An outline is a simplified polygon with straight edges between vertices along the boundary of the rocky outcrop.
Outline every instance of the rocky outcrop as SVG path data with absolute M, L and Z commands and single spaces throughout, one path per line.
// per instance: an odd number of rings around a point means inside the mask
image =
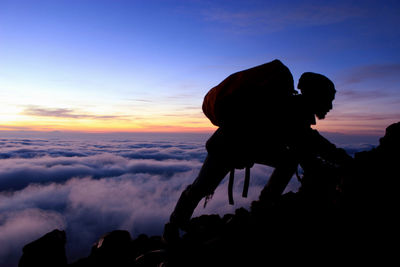
M 366 263 L 384 266 L 396 257 L 397 253 L 393 244 L 398 205 L 398 171 L 400 160 L 400 122 L 387 127 L 385 136 L 381 138 L 379 146 L 369 151 L 357 153 L 352 164 L 341 168 L 322 161 L 314 167 L 313 173 L 304 175 L 302 186 L 298 192 L 283 194 L 279 201 L 272 203 L 253 202 L 250 210 L 239 208 L 234 214 L 218 215 L 204 215 L 192 219 L 188 230 L 181 239 L 172 244 L 163 243 L 160 236 L 140 235 L 133 240 L 127 231 L 116 230 L 103 236 L 93 247 L 89 256 L 67 265 L 70 266 L 250 266 L 269 266 L 298 264 L 317 265 L 321 266 L 351 264 L 359 266 Z M 66 234 L 62 231 L 55 230 L 24 247 L 19 266 L 67 266 L 64 248 Z
M 23 254 L 19 262 L 19 267 L 40 266 L 67 266 L 67 259 L 65 253 L 66 236 L 65 232 L 56 229 L 46 234 L 37 240 L 24 246 L 23 250 Z

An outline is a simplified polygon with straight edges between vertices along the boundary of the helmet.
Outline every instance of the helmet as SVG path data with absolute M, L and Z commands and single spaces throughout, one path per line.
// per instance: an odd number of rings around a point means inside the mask
M 298 87 L 303 95 L 312 96 L 334 96 L 336 92 L 335 87 L 332 81 L 325 76 L 320 74 L 310 72 L 306 72 L 301 75 L 301 76 L 298 83 Z

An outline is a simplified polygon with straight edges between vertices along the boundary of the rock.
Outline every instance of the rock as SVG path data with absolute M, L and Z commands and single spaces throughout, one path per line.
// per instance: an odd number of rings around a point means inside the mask
M 389 152 L 394 151 L 398 151 L 400 148 L 400 121 L 396 123 L 392 124 L 386 128 L 385 136 L 380 139 L 380 149 L 388 150 Z
M 19 262 L 19 267 L 35 267 L 39 266 L 43 267 L 47 266 L 56 267 L 67 266 L 67 260 L 65 252 L 66 236 L 65 232 L 57 229 L 53 230 L 53 231 L 46 234 L 37 240 L 30 243 L 24 246 L 23 250 L 23 254 Z
M 93 246 L 89 257 L 80 260 L 71 265 L 76 266 L 74 267 L 81 266 L 129 266 L 133 264 L 135 260 L 134 255 L 132 255 L 131 250 L 132 240 L 129 232 L 124 230 L 115 230 L 102 236 Z

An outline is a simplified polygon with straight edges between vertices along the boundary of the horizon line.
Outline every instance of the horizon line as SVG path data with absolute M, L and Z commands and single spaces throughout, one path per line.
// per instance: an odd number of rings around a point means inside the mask
M 148 129 L 142 130 L 120 131 L 95 131 L 63 130 L 22 130 L 8 130 L 0 129 L 0 133 L 17 133 L 24 134 L 22 133 L 43 134 L 91 134 L 95 135 L 97 134 L 101 135 L 104 134 L 108 135 L 117 134 L 212 134 L 216 129 L 209 128 L 211 129 L 196 130 L 198 129 L 172 130 L 152 130 Z M 382 136 L 382 134 L 375 132 L 349 132 L 318 130 L 321 134 L 329 134 L 351 136 L 371 136 L 369 137 L 378 136 Z M 385 129 L 382 130 L 384 135 Z

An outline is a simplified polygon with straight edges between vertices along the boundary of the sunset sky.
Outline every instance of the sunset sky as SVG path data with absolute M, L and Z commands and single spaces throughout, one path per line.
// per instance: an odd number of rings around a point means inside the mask
M 400 1 L 253 1 L 177 0 L 173 1 L 81 0 L 0 0 L 0 130 L 25 131 L 81 131 L 85 132 L 184 131 L 201 132 L 215 129 L 200 110 L 206 92 L 230 74 L 278 58 L 291 69 L 296 85 L 301 73 L 308 71 L 322 73 L 334 81 L 338 91 L 333 110 L 324 121 L 318 122 L 318 130 L 334 132 L 365 134 L 381 134 L 388 125 L 400 120 L 400 29 Z
M 296 85 L 302 73 L 310 71 L 324 74 L 335 83 L 337 92 L 332 111 L 316 126 L 329 140 L 352 156 L 377 146 L 387 126 L 400 120 L 400 0 L 294 1 L 245 0 L 241 1 L 193 0 L 0 0 L 0 266 L 18 266 L 23 246 L 54 229 L 65 229 L 67 236 L 66 251 L 69 263 L 89 255 L 91 246 L 105 233 L 118 229 L 128 230 L 132 236 L 160 234 L 182 191 L 197 177 L 207 152 L 204 144 L 215 128 L 202 112 L 201 106 L 206 93 L 230 74 L 279 58 L 291 71 Z M 237 170 L 234 187 L 235 206 L 228 205 L 227 179 L 223 180 L 205 209 L 200 204 L 193 215 L 234 213 L 237 208 L 250 206 L 267 182 L 273 169 L 256 163 L 251 172 L 251 181 L 248 199 L 240 197 L 243 187 L 244 170 Z M 285 190 L 296 191 L 300 184 L 293 178 Z

